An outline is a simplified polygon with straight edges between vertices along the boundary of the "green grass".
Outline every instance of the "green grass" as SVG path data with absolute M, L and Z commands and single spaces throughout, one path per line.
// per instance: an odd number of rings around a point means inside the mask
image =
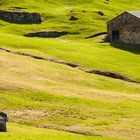
M 103 76 L 92 75 L 61 65 L 55 64 L 48 62 L 36 60 L 27 57 L 1 52 L 0 55 L 1 63 L 1 67 L 0 71 L 1 75 L 0 83 L 0 106 L 1 110 L 6 111 L 8 114 L 10 122 L 16 122 L 35 126 L 44 127 L 62 130 L 66 130 L 71 131 L 82 133 L 87 133 L 105 135 L 113 135 L 113 137 L 127 138 L 129 136 L 135 138 L 140 133 L 136 131 L 139 129 L 139 117 L 140 113 L 139 110 L 140 106 L 139 101 L 140 86 L 137 84 L 130 83 L 103 77 Z M 123 129 L 128 133 L 124 134 Z M 110 134 L 107 134 L 109 130 Z
M 25 49 L 29 52 L 36 51 L 44 55 L 53 57 L 67 61 L 77 63 L 86 67 L 103 70 L 113 71 L 129 77 L 135 80 L 140 81 L 140 76 L 139 72 L 140 68 L 139 57 L 140 50 L 130 46 L 112 46 L 108 43 L 102 44 L 98 43 L 99 39 L 94 39 L 84 40 L 85 37 L 101 31 L 106 31 L 106 22 L 110 19 L 124 11 L 129 10 L 138 10 L 140 4 L 138 0 L 133 1 L 133 4 L 130 0 L 112 1 L 108 4 L 104 4 L 105 0 L 96 1 L 98 0 L 83 0 L 73 1 L 61 0 L 58 2 L 54 0 L 52 1 L 41 1 L 32 0 L 27 2 L 26 0 L 22 1 L 5 1 L 2 9 L 6 7 L 11 7 L 15 5 L 21 7 L 27 8 L 26 11 L 36 11 L 41 13 L 43 17 L 44 21 L 41 25 L 21 25 L 11 24 L 1 21 L 0 22 L 1 26 L 0 37 L 0 42 L 2 45 L 2 47 L 7 47 L 15 49 L 25 50 Z M 77 35 L 69 35 L 61 37 L 61 39 L 49 39 L 27 38 L 21 36 L 29 32 L 40 31 L 43 30 L 56 30 L 73 32 L 81 33 Z M 71 15 L 76 15 L 79 19 L 78 21 L 72 22 L 68 20 Z M 104 12 L 106 16 L 102 17 L 94 12 L 99 10 Z M 69 12 L 73 9 L 73 13 Z M 82 12 L 83 9 L 87 12 Z
M 70 67 L 43 61 L 35 60 L 31 58 L 17 55 L 0 52 L 0 110 L 8 113 L 9 121 L 12 122 L 41 127 L 83 133 L 99 134 L 104 137 L 90 137 L 52 130 L 24 126 L 13 124 L 9 124 L 8 127 L 9 133 L 0 133 L 0 139 L 4 140 L 8 139 L 13 140 L 21 139 L 22 140 L 30 140 L 35 139 L 44 140 L 48 139 L 59 140 L 89 139 L 96 140 L 114 140 L 114 138 L 139 139 L 140 131 L 139 133 L 140 127 L 139 121 L 140 115 L 139 107 L 140 109 L 140 85 L 110 78 L 85 73 Z M 108 43 L 98 43 L 102 36 L 94 39 L 84 39 L 85 37 L 101 31 L 106 31 L 106 22 L 115 16 L 127 10 L 138 10 L 140 6 L 139 0 L 113 0 L 108 4 L 104 4 L 105 0 L 59 0 L 59 2 L 55 0 L 1 0 L 2 4 L 0 9 L 7 9 L 14 6 L 28 8 L 23 11 L 40 12 L 43 18 L 43 24 L 32 24 L 28 25 L 22 24 L 12 24 L 4 21 L 0 21 L 0 47 L 7 48 L 14 50 L 50 57 L 74 63 L 90 68 L 101 70 L 112 71 L 123 75 L 140 82 L 140 51 L 139 46 L 116 45 L 112 46 Z M 51 30 L 68 31 L 76 34 L 67 35 L 57 39 L 31 38 L 24 37 L 23 35 L 29 32 L 41 31 L 44 30 Z M 68 21 L 71 14 L 79 18 L 79 20 L 74 22 Z M 106 14 L 103 18 L 94 11 L 102 11 Z M 106 136 L 114 137 L 113 138 L 105 137 Z
M 0 139 L 3 140 L 8 140 L 6 139 L 15 140 L 36 140 L 34 139 L 43 140 L 47 140 L 45 139 L 50 140 L 78 140 L 76 139 L 83 140 L 120 140 L 122 139 L 118 139 L 106 137 L 95 136 L 95 137 L 81 135 L 73 134 L 70 133 L 57 131 L 53 130 L 38 128 L 21 125 L 15 124 L 8 124 L 9 131 L 7 132 L 9 133 L 1 133 L 0 135 Z

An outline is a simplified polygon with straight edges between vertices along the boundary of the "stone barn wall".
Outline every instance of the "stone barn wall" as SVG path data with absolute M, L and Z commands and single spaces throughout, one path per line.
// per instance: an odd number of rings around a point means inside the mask
M 35 13 L 21 12 L 12 12 L 8 11 L 0 10 L 0 20 L 2 20 L 13 23 L 24 24 L 35 24 L 33 23 L 37 24 L 41 23 L 41 17 L 39 13 Z
M 126 12 L 117 17 L 107 23 L 108 37 L 109 35 L 110 41 L 113 43 L 114 42 L 112 34 L 112 31 L 114 31 L 118 30 L 119 32 L 119 40 L 118 40 L 115 42 L 121 43 L 132 44 L 136 45 L 140 45 L 140 20 L 139 18 L 134 16 L 129 13 Z

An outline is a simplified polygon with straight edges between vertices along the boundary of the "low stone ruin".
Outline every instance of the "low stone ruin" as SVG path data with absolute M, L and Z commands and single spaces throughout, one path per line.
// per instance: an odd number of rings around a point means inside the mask
M 38 24 L 42 22 L 41 17 L 42 16 L 38 13 L 21 12 L 14 12 L 2 10 L 0 10 L 0 20 L 3 20 L 11 23 L 24 24 Z
M 6 114 L 2 112 L 0 112 L 0 132 L 7 132 L 6 123 L 8 121 L 7 114 Z
M 69 34 L 67 33 L 69 32 L 65 32 L 63 31 L 64 32 L 54 31 L 47 31 L 49 32 L 45 31 L 43 31 L 41 32 L 29 33 L 24 35 L 24 36 L 31 37 L 37 37 L 50 38 L 55 38 L 65 35 Z

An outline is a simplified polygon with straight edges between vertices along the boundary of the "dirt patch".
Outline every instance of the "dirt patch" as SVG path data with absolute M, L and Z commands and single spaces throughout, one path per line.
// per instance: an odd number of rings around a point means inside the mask
M 14 83 L 14 85 L 10 83 L 8 85 L 7 81 L 6 83 L 1 82 L 3 83 L 0 82 L 0 91 L 12 91 L 22 89 L 17 86 L 19 85 L 15 85 Z
M 32 119 L 36 119 L 45 117 L 50 115 L 50 112 L 45 111 L 31 110 L 25 110 L 19 111 L 21 110 L 18 110 L 14 111 L 10 111 L 8 112 L 9 116 L 9 117 L 14 118 L 16 117 L 17 118 Z

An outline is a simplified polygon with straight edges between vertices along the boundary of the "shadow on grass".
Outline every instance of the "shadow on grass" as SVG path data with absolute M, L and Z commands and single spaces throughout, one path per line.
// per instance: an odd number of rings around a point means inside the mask
M 126 51 L 130 52 L 134 54 L 138 54 L 139 56 L 140 52 L 140 45 L 132 45 L 124 44 L 114 43 L 110 43 L 110 44 L 112 47 L 120 49 Z

